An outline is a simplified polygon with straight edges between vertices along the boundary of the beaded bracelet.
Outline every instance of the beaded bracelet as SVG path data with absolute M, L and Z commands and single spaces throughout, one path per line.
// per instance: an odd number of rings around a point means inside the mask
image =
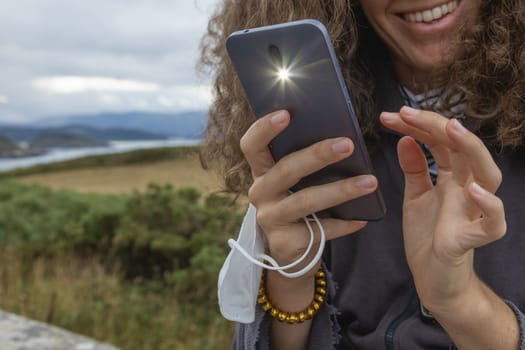
M 325 300 L 326 294 L 326 272 L 321 268 L 315 273 L 315 294 L 313 299 L 309 305 L 303 310 L 299 312 L 285 312 L 279 309 L 274 305 L 271 302 L 266 294 L 265 286 L 266 272 L 263 270 L 260 283 L 257 302 L 262 305 L 262 309 L 266 312 L 269 312 L 270 316 L 277 319 L 278 321 L 293 324 L 301 323 L 307 320 L 311 320 L 320 309 Z

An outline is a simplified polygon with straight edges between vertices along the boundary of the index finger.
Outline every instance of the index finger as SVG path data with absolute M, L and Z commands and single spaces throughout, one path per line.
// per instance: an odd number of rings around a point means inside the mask
M 474 134 L 462 126 L 460 122 L 454 119 L 448 119 L 436 113 L 409 108 L 405 106 L 400 111 L 400 117 L 407 124 L 399 123 L 394 124 L 394 129 L 401 132 L 405 132 L 431 147 L 441 144 L 448 148 L 457 155 L 461 157 L 461 162 L 467 165 L 475 180 L 488 190 L 494 192 L 499 186 L 501 182 L 501 173 L 488 150 L 480 139 Z
M 251 169 L 252 175 L 255 178 L 265 174 L 275 163 L 275 162 L 269 150 L 268 146 L 273 138 L 274 138 L 287 127 L 290 121 L 290 116 L 288 112 L 284 110 L 280 110 L 269 114 L 255 121 L 241 138 L 240 143 L 240 147 Z

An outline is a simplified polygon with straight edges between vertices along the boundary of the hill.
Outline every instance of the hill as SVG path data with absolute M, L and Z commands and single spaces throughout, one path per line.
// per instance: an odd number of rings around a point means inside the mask
M 78 143 L 78 146 L 91 146 L 99 144 L 105 144 L 109 141 L 114 140 L 159 140 L 168 138 L 163 134 L 121 127 L 119 128 L 101 128 L 90 126 L 74 124 L 67 125 L 51 127 L 36 126 L 6 125 L 0 126 L 0 137 L 13 141 L 11 142 L 32 144 L 37 143 L 42 139 L 46 139 L 46 147 L 61 147 L 65 138 L 71 140 L 65 144 Z M 57 139 L 57 143 L 51 142 L 53 138 Z M 78 141 L 71 141 L 76 139 Z
M 158 140 L 170 138 L 193 139 L 201 139 L 204 131 L 207 119 L 207 111 L 199 110 L 174 113 L 127 112 L 123 113 L 105 113 L 85 115 L 79 115 L 45 118 L 30 125 L 16 124 L 0 124 L 0 137 L 15 144 L 27 144 L 31 148 L 44 147 L 42 148 L 57 147 L 82 147 L 103 144 L 108 141 L 119 140 Z M 35 140 L 39 140 L 36 145 L 32 147 Z
M 108 129 L 123 128 L 133 130 L 138 130 L 150 133 L 163 135 L 172 138 L 184 138 L 197 139 L 201 138 L 207 119 L 207 111 L 203 110 L 195 110 L 176 113 L 132 112 L 112 113 L 106 113 L 52 117 L 44 119 L 33 124 L 40 128 L 51 128 L 62 127 L 66 125 L 81 125 L 101 129 Z
M 198 158 L 199 147 L 195 146 L 187 147 L 169 147 L 146 149 L 140 149 L 132 151 L 120 153 L 100 155 L 95 155 L 63 161 L 37 165 L 31 167 L 11 170 L 0 173 L 0 179 L 17 177 L 36 174 L 41 174 L 54 173 L 72 170 L 83 169 L 104 168 L 116 166 L 138 165 L 145 165 L 156 162 L 163 161 L 175 161 L 190 155 Z
M 7 137 L 0 135 L 0 158 L 10 158 L 39 155 L 43 153 L 40 149 L 30 148 L 31 147 L 25 148 L 19 146 L 13 142 Z
M 17 149 L 16 145 L 9 139 L 7 137 L 1 136 L 0 137 L 0 154 L 1 154 L 5 152 L 11 152 L 16 149 Z
M 67 148 L 86 147 L 107 146 L 108 143 L 100 140 L 93 139 L 89 137 L 83 135 L 79 135 L 71 134 L 63 132 L 52 132 L 46 131 L 37 136 L 31 143 L 32 147 L 41 148 L 49 148 L 56 147 Z

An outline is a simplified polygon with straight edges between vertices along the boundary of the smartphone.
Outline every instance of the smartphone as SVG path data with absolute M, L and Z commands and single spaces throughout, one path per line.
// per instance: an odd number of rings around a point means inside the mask
M 227 39 L 226 44 L 227 50 L 251 108 L 257 119 L 276 110 L 285 109 L 291 114 L 290 125 L 270 143 L 270 150 L 276 161 L 284 156 L 327 138 L 350 137 L 356 146 L 354 152 L 350 157 L 323 169 L 304 178 L 290 190 L 297 191 L 303 188 L 324 184 L 353 176 L 365 174 L 373 174 L 372 166 L 340 67 L 327 30 L 323 24 L 316 20 L 307 19 L 291 22 L 243 30 L 232 33 Z M 381 192 L 378 188 L 375 192 L 328 209 L 321 215 L 350 220 L 378 220 L 384 217 L 386 210 Z

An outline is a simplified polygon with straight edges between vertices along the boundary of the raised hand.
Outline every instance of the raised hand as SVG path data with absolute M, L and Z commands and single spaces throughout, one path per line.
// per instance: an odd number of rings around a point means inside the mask
M 420 298 L 431 307 L 459 296 L 470 287 L 475 275 L 473 268 L 473 249 L 484 245 L 502 237 L 506 231 L 504 209 L 501 200 L 493 194 L 501 183 L 501 173 L 482 141 L 466 129 L 455 119 L 449 120 L 435 113 L 403 107 L 399 113 L 382 113 L 381 120 L 384 125 L 407 136 L 401 139 L 398 145 L 399 162 L 405 175 L 405 192 L 403 212 L 403 226 L 406 254 Z M 438 178 L 435 187 L 431 182 L 425 157 L 415 139 L 428 146 L 438 166 Z
M 430 310 L 460 349 L 516 349 L 519 339 L 519 329 L 516 317 L 508 305 L 478 278 L 473 266 L 474 249 L 501 238 L 506 232 L 504 208 L 500 199 L 494 194 L 501 182 L 501 173 L 481 140 L 462 126 L 457 120 L 449 120 L 435 113 L 404 107 L 397 113 L 382 113 L 381 120 L 386 127 L 406 135 L 398 142 L 398 152 L 400 165 L 405 175 L 405 189 L 403 209 L 403 230 L 406 255 L 421 302 Z M 428 146 L 439 168 L 436 186 L 431 183 L 425 157 L 416 140 Z
M 377 188 L 377 180 L 372 176 L 358 176 L 323 185 L 306 188 L 291 194 L 287 191 L 303 177 L 351 155 L 355 147 L 349 138 L 328 139 L 286 156 L 275 163 L 268 147 L 272 139 L 287 127 L 290 121 L 290 115 L 285 111 L 280 111 L 258 119 L 249 129 L 241 139 L 241 148 L 250 166 L 253 178 L 253 184 L 249 190 L 249 200 L 257 209 L 257 222 L 263 230 L 269 246 L 271 256 L 282 266 L 293 262 L 305 252 L 310 239 L 303 217 L 372 192 Z M 271 271 L 267 273 L 266 288 L 273 303 L 285 311 L 292 312 L 303 310 L 312 300 L 314 293 L 314 282 L 313 277 L 317 269 L 315 268 L 301 278 L 289 279 Z M 271 334 L 273 349 L 305 349 L 311 322 L 305 322 L 292 328 L 288 325 L 273 321 Z M 355 232 L 365 226 L 367 222 L 333 219 L 321 219 L 328 240 Z M 308 261 L 294 269 L 300 270 Z
M 377 185 L 376 179 L 372 176 L 359 176 L 338 181 L 329 184 L 307 188 L 292 194 L 287 190 L 302 178 L 330 164 L 350 156 L 353 151 L 353 144 L 350 139 L 344 138 L 324 140 L 305 149 L 292 153 L 275 163 L 268 148 L 270 141 L 288 125 L 290 118 L 287 112 L 281 111 L 259 119 L 251 126 L 241 140 L 241 148 L 251 168 L 254 181 L 249 191 L 249 201 L 257 207 L 257 222 L 262 227 L 269 244 L 272 256 L 279 262 L 285 264 L 290 262 L 301 255 L 308 244 L 309 238 L 302 218 L 311 214 L 374 191 Z M 366 222 L 332 219 L 323 219 L 322 222 L 327 234 L 327 239 L 332 239 L 358 230 L 364 226 Z

